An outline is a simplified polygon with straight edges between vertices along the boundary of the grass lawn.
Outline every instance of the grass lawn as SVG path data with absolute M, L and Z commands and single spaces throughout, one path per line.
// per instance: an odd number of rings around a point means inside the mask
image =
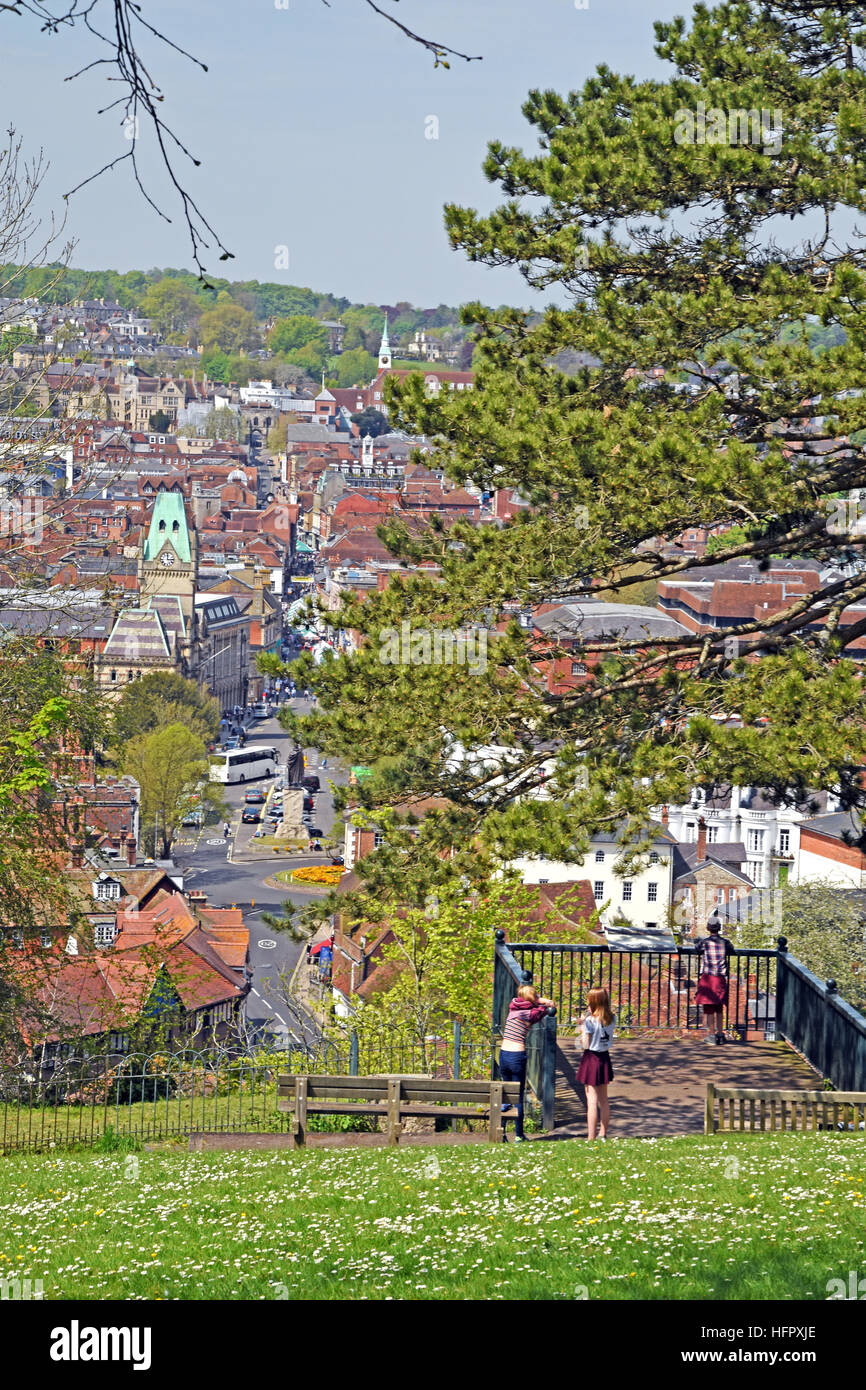
M 589 1299 L 826 1300 L 828 1281 L 866 1268 L 866 1140 L 851 1135 L 777 1135 L 614 1141 L 592 1145 L 579 1141 L 487 1146 L 261 1153 L 161 1153 L 13 1156 L 0 1160 L 0 1277 L 42 1279 L 44 1299 Z

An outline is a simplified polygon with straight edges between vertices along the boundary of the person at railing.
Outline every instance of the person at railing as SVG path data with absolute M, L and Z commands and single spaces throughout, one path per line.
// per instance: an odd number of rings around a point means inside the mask
M 723 1010 L 727 1007 L 729 994 L 729 971 L 728 960 L 734 949 L 732 942 L 721 934 L 721 923 L 715 914 L 707 923 L 708 937 L 698 939 L 696 944 L 701 956 L 701 972 L 694 998 L 695 1003 L 703 1007 L 707 1034 L 706 1040 L 715 1045 L 723 1044 L 722 1018 Z
M 614 1075 L 610 1054 L 616 1020 L 607 988 L 595 988 L 588 992 L 588 1012 L 582 1024 L 581 1043 L 584 1050 L 577 1072 L 577 1080 L 585 1086 L 587 1105 L 588 1140 L 601 1139 L 606 1141 L 610 1119 L 610 1111 L 607 1088 Z
M 530 1028 L 542 1018 L 550 1008 L 556 1008 L 552 1000 L 541 997 L 532 985 L 524 984 L 518 988 L 516 997 L 511 1000 L 508 1015 L 503 1031 L 499 1062 L 500 1077 L 504 1081 L 517 1081 L 520 1086 L 515 1127 L 515 1142 L 523 1142 L 524 1098 L 527 1070 L 526 1038 Z M 506 1122 L 503 1118 L 502 1125 L 502 1141 L 507 1142 Z

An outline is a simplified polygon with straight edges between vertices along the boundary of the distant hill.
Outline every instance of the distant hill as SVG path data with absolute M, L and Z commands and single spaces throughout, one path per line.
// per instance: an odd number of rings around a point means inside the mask
M 121 273 L 111 270 L 84 270 L 55 265 L 31 268 L 7 264 L 0 266 L 0 281 L 7 296 L 35 298 L 46 304 L 92 299 L 114 301 L 127 309 L 140 310 L 147 291 L 161 280 L 171 278 L 183 282 L 208 308 L 223 293 L 252 312 L 259 321 L 302 314 L 321 319 L 363 314 L 363 318 L 380 319 L 387 313 L 393 337 L 398 340 L 420 328 L 433 330 L 459 327 L 459 308 L 442 304 L 433 308 L 417 308 L 404 301 L 389 305 L 367 305 L 305 287 L 253 280 L 237 282 L 211 277 L 207 289 L 194 273 L 184 269 L 167 268 Z

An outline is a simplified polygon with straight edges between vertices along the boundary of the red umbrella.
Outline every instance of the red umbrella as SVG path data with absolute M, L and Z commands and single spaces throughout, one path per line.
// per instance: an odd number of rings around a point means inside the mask
M 333 947 L 333 937 L 328 938 L 319 942 L 312 947 L 310 951 L 310 956 L 315 956 L 319 954 L 324 947 L 331 948 Z

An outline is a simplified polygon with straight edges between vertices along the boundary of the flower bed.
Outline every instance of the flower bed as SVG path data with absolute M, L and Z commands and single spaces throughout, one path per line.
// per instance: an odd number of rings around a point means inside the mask
M 297 869 L 292 872 L 292 880 L 296 882 L 320 884 L 334 886 L 338 883 L 344 871 L 341 865 L 316 865 Z

